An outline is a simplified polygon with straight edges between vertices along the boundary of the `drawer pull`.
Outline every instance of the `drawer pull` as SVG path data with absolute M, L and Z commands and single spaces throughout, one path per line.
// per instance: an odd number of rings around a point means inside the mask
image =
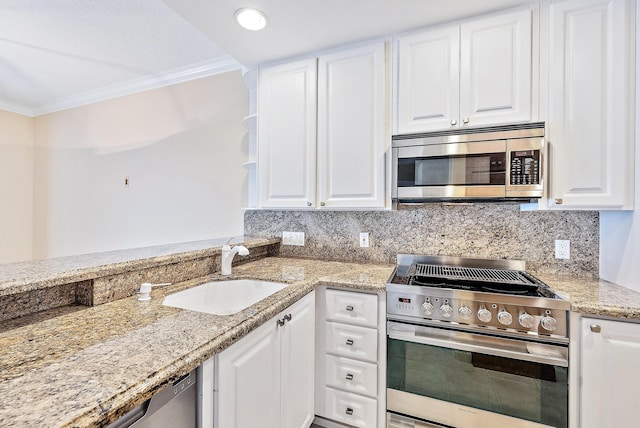
M 354 309 L 354 307 L 352 306 L 346 306 L 346 311 L 353 311 Z
M 354 412 L 352 408 L 347 408 L 346 410 L 346 414 L 349 415 L 353 415 Z
M 597 333 L 601 333 L 601 326 L 596 324 L 591 324 L 590 327 L 591 332 Z
M 353 380 L 354 377 L 353 374 L 348 373 L 346 376 L 346 380 L 350 380 L 349 381 Z
M 284 316 L 284 320 L 287 321 L 291 321 L 292 319 L 292 315 L 290 314 L 288 314 Z
M 346 345 L 351 346 L 355 343 L 354 342 L 352 339 L 347 339 L 346 341 Z

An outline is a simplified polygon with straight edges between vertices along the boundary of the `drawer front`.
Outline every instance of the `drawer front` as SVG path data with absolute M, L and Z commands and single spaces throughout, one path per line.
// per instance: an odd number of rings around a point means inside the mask
M 377 295 L 354 292 L 334 290 L 330 289 L 326 291 L 326 315 L 328 320 L 376 327 L 378 323 L 377 311 L 378 299 Z
M 326 407 L 327 405 L 326 413 L 328 418 L 343 422 L 354 427 L 367 428 L 376 428 L 377 401 L 374 399 L 355 394 L 340 391 L 327 387 L 325 389 Z
M 326 352 L 350 358 L 355 358 L 373 362 L 377 362 L 378 333 L 376 329 L 331 322 L 326 322 Z
M 377 393 L 377 364 L 364 362 L 342 357 L 328 355 L 325 357 L 327 385 L 340 389 L 355 393 L 376 397 Z

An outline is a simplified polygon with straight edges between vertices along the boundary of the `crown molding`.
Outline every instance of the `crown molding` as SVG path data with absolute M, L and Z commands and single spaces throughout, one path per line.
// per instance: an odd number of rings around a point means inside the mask
M 24 115 L 33 117 L 107 100 L 145 91 L 231 71 L 239 70 L 243 67 L 235 60 L 230 55 L 210 61 L 203 62 L 167 72 L 153 75 L 119 84 L 112 85 L 102 88 L 63 98 L 56 101 L 31 108 L 14 104 L 4 104 L 0 101 L 0 109 L 9 111 Z

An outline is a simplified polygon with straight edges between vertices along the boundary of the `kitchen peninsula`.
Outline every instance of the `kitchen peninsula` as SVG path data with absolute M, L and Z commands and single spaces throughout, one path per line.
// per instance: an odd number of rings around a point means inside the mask
M 92 306 L 71 303 L 4 321 L 0 331 L 0 393 L 3 398 L 0 410 L 0 425 L 57 427 L 104 426 L 146 400 L 168 383 L 174 381 L 238 340 L 321 285 L 374 292 L 384 291 L 386 282 L 393 269 L 391 264 L 368 264 L 283 257 L 279 256 L 279 239 L 246 239 L 241 242 L 257 257 L 247 262 L 239 257 L 231 278 L 251 278 L 288 283 L 287 287 L 262 301 L 234 315 L 217 316 L 162 306 L 163 296 L 206 282 L 223 279 L 219 274 L 220 242 L 207 244 L 200 248 L 176 247 L 176 254 L 165 248 L 163 254 L 150 254 L 151 249 L 136 250 L 138 255 L 132 258 L 129 251 L 109 253 L 107 264 L 77 265 L 66 270 L 62 265 L 48 276 L 38 267 L 30 277 L 26 269 L 21 276 L 9 274 L 10 265 L 3 266 L 0 286 L 3 301 L 11 297 L 11 290 L 34 294 L 44 289 L 64 287 L 68 282 L 91 281 L 102 276 L 100 272 L 112 275 L 130 275 L 127 281 L 110 281 L 125 287 L 130 295 Z M 557 291 L 570 294 L 573 310 L 592 315 L 640 320 L 640 294 L 604 281 L 590 278 L 562 278 L 552 274 L 541 278 Z M 151 302 L 139 302 L 134 293 L 140 279 L 160 282 L 162 278 L 145 276 L 134 268 L 153 269 L 199 258 L 210 258 L 214 270 L 190 279 L 173 279 L 174 285 L 153 290 Z M 33 266 L 56 265 L 55 261 L 33 262 Z M 75 260 L 88 260 L 85 255 Z

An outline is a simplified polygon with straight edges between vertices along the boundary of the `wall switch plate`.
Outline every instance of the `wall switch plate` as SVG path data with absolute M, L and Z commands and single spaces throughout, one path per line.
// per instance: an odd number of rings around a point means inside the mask
M 369 234 L 366 232 L 361 232 L 359 235 L 359 239 L 360 247 L 369 247 Z
M 570 259 L 570 241 L 568 240 L 555 240 L 555 258 L 558 259 Z
M 282 231 L 282 245 L 304 246 L 304 232 L 298 232 Z

